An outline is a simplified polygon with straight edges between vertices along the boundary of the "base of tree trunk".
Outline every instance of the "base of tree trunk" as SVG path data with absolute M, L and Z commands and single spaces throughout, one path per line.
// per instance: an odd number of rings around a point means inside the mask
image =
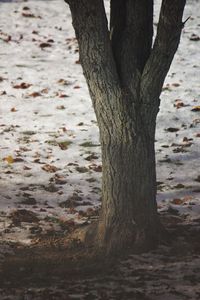
M 120 256 L 129 253 L 139 253 L 148 251 L 154 249 L 161 243 L 169 241 L 169 234 L 160 221 L 158 217 L 157 219 L 152 227 L 148 227 L 146 230 L 138 228 L 138 227 L 132 224 L 117 225 L 112 227 L 112 229 L 107 229 L 105 234 L 104 226 L 101 221 L 92 224 L 87 227 L 80 230 L 75 233 L 75 237 L 81 240 L 89 249 L 93 249 L 94 255 L 115 256 Z

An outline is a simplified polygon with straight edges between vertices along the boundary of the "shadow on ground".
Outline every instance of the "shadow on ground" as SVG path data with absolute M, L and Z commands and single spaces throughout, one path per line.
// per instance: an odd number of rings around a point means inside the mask
M 196 300 L 200 298 L 200 234 L 200 219 L 190 224 L 186 223 L 185 220 L 168 213 L 162 216 L 163 221 L 171 234 L 171 240 L 168 245 L 161 245 L 156 249 L 147 253 L 143 253 L 139 255 L 131 254 L 126 258 L 114 262 L 116 263 L 107 262 L 103 259 L 99 262 L 86 259 L 80 257 L 84 249 L 82 245 L 76 243 L 67 249 L 64 241 L 64 237 L 57 238 L 53 237 L 41 240 L 33 246 L 25 247 L 16 247 L 14 255 L 8 256 L 4 262 L 0 273 L 1 279 L 0 289 L 1 299 L 37 299 L 56 299 L 121 299 L 148 300 L 159 299 L 182 300 L 187 299 Z

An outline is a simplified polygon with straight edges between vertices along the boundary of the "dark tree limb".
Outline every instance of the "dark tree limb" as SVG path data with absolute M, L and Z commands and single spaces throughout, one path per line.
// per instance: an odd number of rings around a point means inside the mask
M 153 0 L 111 0 L 111 21 L 110 26 L 112 41 L 112 47 L 117 67 L 118 73 L 122 83 L 123 87 L 129 88 L 133 91 L 139 82 L 141 74 L 151 51 L 153 31 Z
M 72 16 L 73 25 L 79 45 L 80 59 L 83 69 L 84 74 L 88 84 L 90 93 L 93 100 L 98 98 L 100 102 L 105 100 L 110 101 L 112 97 L 107 94 L 112 93 L 114 89 L 118 89 L 119 85 L 119 80 L 115 64 L 111 47 L 110 38 L 105 10 L 103 0 L 64 0 L 69 4 Z M 104 110 L 103 106 L 107 103 L 99 103 L 103 111 Z M 97 104 L 93 102 L 95 108 Z M 93 97 L 94 93 L 96 97 Z M 96 96 L 99 95 L 99 98 Z
M 183 26 L 182 18 L 186 0 L 163 0 L 160 15 L 158 26 L 157 34 L 153 48 L 152 52 L 147 62 L 142 75 L 141 86 L 141 97 L 146 104 L 151 104 L 155 105 L 155 101 L 159 107 L 159 97 L 161 93 L 163 84 L 166 76 L 170 67 L 172 61 L 178 47 Z M 152 99 L 155 99 L 154 103 L 152 103 Z

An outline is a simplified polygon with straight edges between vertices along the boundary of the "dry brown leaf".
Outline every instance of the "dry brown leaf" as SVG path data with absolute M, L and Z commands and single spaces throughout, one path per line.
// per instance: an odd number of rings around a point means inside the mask
M 166 131 L 171 132 L 176 132 L 180 130 L 179 128 L 175 128 L 172 127 L 165 129 Z
M 54 40 L 52 39 L 48 39 L 47 42 L 50 43 L 54 43 Z
M 36 18 L 41 19 L 42 17 L 41 16 L 37 16 L 31 13 L 28 13 L 22 12 L 22 17 L 29 18 Z
M 70 85 L 70 82 L 68 80 L 62 79 L 60 79 L 56 82 L 62 85 L 67 85 L 65 86 Z
M 48 164 L 44 164 L 46 165 L 42 166 L 42 169 L 47 172 L 52 173 L 54 173 L 60 169 L 55 166 Z
M 185 105 L 182 100 L 179 99 L 175 100 L 174 108 L 175 107 L 178 109 L 185 106 Z
M 49 47 L 51 47 L 53 46 L 49 43 L 44 42 L 42 43 L 38 46 L 42 49 Z
M 17 109 L 14 107 L 9 110 L 12 112 L 17 112 Z
M 21 9 L 28 11 L 26 10 L 30 10 L 30 8 L 26 6 Z
M 200 111 L 200 106 L 194 106 L 191 110 L 191 111 L 196 112 Z
M 200 41 L 200 37 L 198 35 L 194 34 L 192 34 L 189 39 L 192 41 Z
M 33 85 L 28 83 L 23 82 L 19 84 L 13 86 L 13 88 L 18 89 L 26 89 L 30 87 L 31 86 Z
M 28 95 L 30 97 L 35 97 L 33 98 L 41 96 L 41 93 L 37 92 L 34 92 Z
M 59 98 L 65 98 L 70 97 L 66 94 L 61 94 L 60 93 Z
M 172 83 L 171 85 L 174 87 L 179 87 L 181 85 L 178 83 Z
M 19 162 L 23 162 L 25 160 L 19 157 L 16 158 L 14 158 L 13 161 L 15 163 Z

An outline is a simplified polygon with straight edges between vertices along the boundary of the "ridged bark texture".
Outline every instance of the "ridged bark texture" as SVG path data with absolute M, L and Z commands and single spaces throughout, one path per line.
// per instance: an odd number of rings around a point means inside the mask
M 102 185 L 102 211 L 95 237 L 97 245 L 109 253 L 120 250 L 130 244 L 141 245 L 154 243 L 159 234 L 159 223 L 157 215 L 156 198 L 156 180 L 154 143 L 156 119 L 160 102 L 159 98 L 163 83 L 178 46 L 183 25 L 182 17 L 185 4 L 185 0 L 163 0 L 157 34 L 153 47 L 152 48 L 153 26 L 153 0 L 111 0 L 111 8 L 110 31 L 108 28 L 106 15 L 103 0 L 67 0 L 72 13 L 73 23 L 80 50 L 80 59 L 93 103 L 100 131 L 100 137 L 102 148 L 102 162 L 103 166 Z

